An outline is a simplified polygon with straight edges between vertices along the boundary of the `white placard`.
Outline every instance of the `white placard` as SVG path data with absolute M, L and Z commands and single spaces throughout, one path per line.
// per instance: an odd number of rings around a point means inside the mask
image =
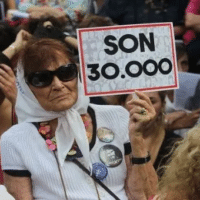
M 83 80 L 85 95 L 89 96 L 108 95 L 114 94 L 133 93 L 135 90 L 150 91 L 174 89 L 178 88 L 177 70 L 176 63 L 176 56 L 175 52 L 173 27 L 172 23 L 147 24 L 132 25 L 91 28 L 78 29 L 79 52 L 82 78 Z

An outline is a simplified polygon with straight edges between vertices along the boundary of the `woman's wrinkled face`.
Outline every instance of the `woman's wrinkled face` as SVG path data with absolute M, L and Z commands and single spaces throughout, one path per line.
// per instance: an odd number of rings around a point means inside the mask
M 76 102 L 78 97 L 77 82 L 77 78 L 74 79 L 70 81 L 64 82 L 63 82 L 56 76 L 54 76 L 52 83 L 48 86 L 40 88 L 36 87 L 33 86 L 29 84 L 29 86 L 31 90 L 37 99 L 40 104 L 45 110 L 50 111 L 55 111 L 55 112 L 59 111 L 63 111 L 68 109 L 72 107 Z M 65 65 L 70 63 L 69 59 L 66 58 L 66 56 L 64 57 L 59 59 L 58 63 L 56 65 L 55 63 L 49 66 L 44 69 L 45 70 L 53 71 L 59 68 L 60 66 Z

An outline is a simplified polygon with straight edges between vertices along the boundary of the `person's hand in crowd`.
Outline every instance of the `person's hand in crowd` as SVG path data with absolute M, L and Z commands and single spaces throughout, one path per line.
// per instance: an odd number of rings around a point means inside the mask
M 24 30 L 20 30 L 16 37 L 15 42 L 13 44 L 18 51 L 22 49 L 27 43 L 30 38 L 31 38 L 31 34 Z
M 154 122 L 154 121 L 156 114 L 155 110 L 148 96 L 141 92 L 136 92 L 136 94 L 138 97 L 139 98 L 134 98 L 128 102 L 127 103 L 127 107 L 129 111 L 130 115 L 130 121 L 129 125 L 130 135 L 130 140 L 132 136 L 143 136 L 144 133 L 145 135 L 145 130 L 147 129 L 149 124 Z
M 13 105 L 15 105 L 17 94 L 16 81 L 14 73 L 12 69 L 8 66 L 4 64 L 0 64 L 0 88 L 2 92 L 3 92 L 5 96 L 12 104 Z
M 187 128 L 192 128 L 197 122 L 200 116 L 200 108 L 189 113 L 183 111 L 179 111 L 167 114 L 165 117 L 166 124 L 166 128 L 172 130 Z
M 2 52 L 10 59 L 21 50 L 22 50 L 25 45 L 26 45 L 28 41 L 31 37 L 31 33 L 30 35 L 27 31 L 23 30 L 20 30 L 16 37 L 15 41 L 6 49 Z

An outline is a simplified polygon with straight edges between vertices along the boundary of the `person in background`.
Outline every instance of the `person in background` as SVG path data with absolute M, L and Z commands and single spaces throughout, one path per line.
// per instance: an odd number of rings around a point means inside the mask
M 170 130 L 175 130 L 175 132 L 183 137 L 185 136 L 186 132 L 196 124 L 200 116 L 200 110 L 199 108 L 192 110 L 188 111 L 182 110 L 177 110 L 174 105 L 174 90 L 169 90 L 167 91 L 166 102 L 166 111 L 165 109 L 166 114 L 165 118 L 166 128 Z M 188 72 L 190 67 L 189 64 L 187 51 L 186 46 L 182 43 L 176 43 L 176 47 L 177 61 L 178 72 Z
M 133 24 L 147 23 L 166 22 L 173 22 L 174 28 L 174 32 L 177 39 L 181 39 L 185 31 L 184 19 L 185 9 L 188 3 L 188 0 L 131 0 L 133 1 L 125 0 L 105 0 L 99 9 L 94 8 L 89 10 L 93 14 L 109 17 L 113 20 L 113 22 L 120 25 Z M 97 1 L 90 1 L 92 2 L 99 2 Z M 93 6 L 93 3 L 89 4 Z
M 54 1 L 56 2 L 45 0 L 43 1 L 37 0 L 33 2 L 33 1 L 26 0 L 20 2 L 18 8 L 21 12 L 25 12 L 29 13 L 31 18 L 38 18 L 36 19 L 43 17 L 53 16 L 61 20 L 66 21 L 68 17 L 69 18 L 75 20 L 80 20 L 78 19 L 80 15 L 84 15 L 86 12 L 88 4 L 87 0 L 82 0 L 76 1 L 78 0 L 74 0 Z M 68 16 L 67 18 L 65 17 Z
M 187 51 L 189 56 L 190 70 L 190 72 L 196 73 L 200 73 L 200 69 L 198 61 L 199 61 L 200 50 L 199 46 L 200 42 L 200 38 L 199 34 L 200 30 L 200 4 L 199 0 L 190 0 L 187 7 L 185 14 L 185 25 L 188 30 L 187 31 L 184 35 L 184 42 L 187 47 Z
M 15 105 L 17 93 L 15 81 L 15 76 L 12 67 L 11 59 L 23 49 L 27 42 L 30 37 L 29 33 L 23 30 L 21 30 L 17 35 L 15 41 L 0 53 L 0 59 L 1 57 L 0 64 L 0 104 L 0 135 L 10 127 L 17 122 L 14 116 L 14 112 L 13 109 Z
M 12 63 L 11 61 L 14 56 L 22 49 L 30 37 L 30 34 L 23 30 L 21 30 L 17 35 L 17 36 L 14 42 L 8 46 L 7 47 L 4 51 L 0 52 L 0 142 L 1 140 L 1 135 L 8 129 L 13 125 L 17 123 L 17 121 L 14 109 L 17 93 L 15 78 L 15 76 L 14 72 L 12 68 Z M 0 184 L 4 184 L 3 177 L 3 173 L 1 167 L 1 155 L 0 158 Z M 4 43 L 3 40 L 2 43 Z M 3 193 L 3 188 L 2 191 Z
M 177 63 L 178 71 L 181 72 L 188 72 L 189 70 L 189 64 L 187 50 L 185 45 L 183 45 L 185 44 L 181 42 L 181 43 L 176 42 L 175 47 L 176 45 Z

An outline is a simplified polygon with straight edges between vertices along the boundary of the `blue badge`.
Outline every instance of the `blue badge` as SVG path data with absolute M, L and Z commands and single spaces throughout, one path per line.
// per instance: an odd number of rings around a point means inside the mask
M 108 173 L 108 171 L 105 165 L 101 163 L 95 163 L 91 166 L 93 167 L 92 172 L 95 177 L 101 181 L 105 179 L 107 177 Z

